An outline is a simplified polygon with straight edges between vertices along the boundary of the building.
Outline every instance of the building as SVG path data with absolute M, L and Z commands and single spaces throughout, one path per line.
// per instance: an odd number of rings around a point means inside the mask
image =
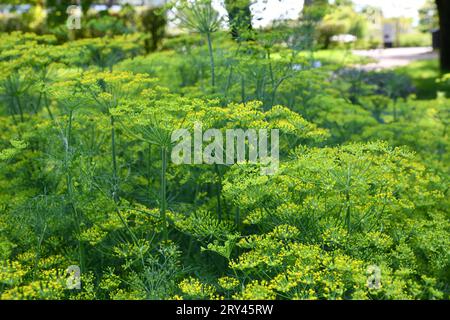
M 383 26 L 383 39 L 384 47 L 387 48 L 391 48 L 393 47 L 396 40 L 396 27 L 394 23 L 384 23 Z

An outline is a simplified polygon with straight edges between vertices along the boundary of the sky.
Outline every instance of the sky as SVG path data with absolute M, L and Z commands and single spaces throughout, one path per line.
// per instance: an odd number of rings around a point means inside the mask
M 379 0 L 375 1 L 371 0 L 355 0 L 354 2 L 358 7 L 362 7 L 366 5 L 374 5 L 374 3 L 383 10 L 385 17 L 396 17 L 400 16 L 411 17 L 418 19 L 418 11 L 421 6 L 425 3 L 425 0 Z
M 289 18 L 297 18 L 303 6 L 303 1 L 299 0 L 258 0 L 251 8 L 255 18 L 252 24 L 256 27 L 263 26 L 269 24 L 271 20 L 278 19 L 282 17 Z M 397 17 L 399 16 L 412 17 L 417 23 L 418 19 L 418 9 L 424 4 L 425 0 L 352 0 L 355 4 L 356 8 L 361 8 L 367 5 L 377 6 L 381 8 L 385 17 Z M 225 15 L 225 10 L 220 4 L 221 0 L 214 0 L 216 10 Z

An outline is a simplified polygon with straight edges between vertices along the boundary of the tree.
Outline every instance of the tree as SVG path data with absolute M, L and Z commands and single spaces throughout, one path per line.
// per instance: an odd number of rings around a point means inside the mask
M 436 3 L 438 11 L 440 31 L 440 58 L 441 70 L 445 72 L 450 72 L 450 1 L 446 0 L 436 0 Z
M 166 14 L 161 8 L 156 8 L 150 7 L 150 8 L 143 10 L 141 14 L 142 24 L 145 31 L 151 35 L 150 39 L 145 40 L 146 51 L 149 52 L 155 51 L 165 35 L 165 30 L 167 25 L 167 21 Z
M 325 7 L 329 5 L 329 1 L 327 0 L 304 0 L 303 7 L 304 11 L 305 9 L 307 10 L 312 7 Z
M 422 32 L 430 32 L 435 29 L 439 28 L 439 20 L 437 11 L 436 4 L 433 0 L 427 0 L 425 4 L 419 9 L 419 27 Z
M 304 6 L 301 14 L 302 20 L 307 21 L 309 21 L 309 23 L 316 24 L 320 22 L 326 14 L 327 13 L 328 5 L 328 0 L 304 0 Z
M 358 13 L 354 10 L 353 5 L 348 5 L 349 1 L 339 1 L 341 2 L 336 2 L 323 18 L 318 27 L 320 34 L 320 41 L 325 49 L 328 48 L 331 43 L 331 38 L 336 35 L 343 34 L 351 34 L 355 36 L 359 39 L 364 38 L 367 31 L 367 19 L 362 15 Z
M 233 39 L 238 40 L 244 40 L 252 37 L 248 34 L 253 30 L 252 25 L 252 17 L 250 7 L 250 0 L 225 0 L 225 7 L 228 13 L 229 22 Z

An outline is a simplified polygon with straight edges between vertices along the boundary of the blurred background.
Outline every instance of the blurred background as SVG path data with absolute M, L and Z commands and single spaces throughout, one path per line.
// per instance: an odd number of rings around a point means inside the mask
M 382 62 L 366 67 L 372 69 L 402 66 L 412 61 L 423 59 L 438 61 L 438 53 L 440 52 L 440 71 L 450 71 L 450 6 L 448 1 L 440 0 L 401 0 L 395 1 L 381 0 L 376 2 L 363 0 L 209 0 L 220 17 L 220 32 L 231 33 L 233 40 L 246 38 L 239 36 L 240 30 L 253 31 L 257 30 L 266 33 L 283 30 L 288 33 L 297 26 L 299 21 L 309 16 L 314 25 L 312 34 L 315 50 L 327 49 L 353 49 L 356 54 L 373 58 Z M 86 38 L 108 37 L 138 33 L 145 38 L 145 51 L 149 53 L 164 47 L 164 41 L 184 34 L 190 28 L 183 28 L 177 16 L 177 7 L 181 1 L 153 0 L 75 0 L 71 1 L 53 0 L 30 0 L 26 1 L 2 0 L 0 4 L 0 32 L 19 31 L 53 35 L 59 43 Z M 403 50 L 380 52 L 371 52 L 370 49 L 415 48 Z M 250 35 L 247 40 L 254 38 Z
M 152 32 L 152 30 L 163 28 L 169 36 L 178 32 L 175 22 L 171 23 L 171 13 L 167 14 L 164 5 L 168 2 L 163 0 L 81 0 L 73 1 L 51 0 L 30 0 L 26 1 L 2 0 L 0 4 L 0 32 L 8 32 L 18 30 L 34 32 L 39 34 L 48 33 L 56 35 L 61 42 L 69 39 L 66 27 L 66 23 L 69 15 L 67 10 L 70 5 L 79 5 L 82 10 L 82 19 L 81 30 L 75 33 L 75 38 L 93 37 L 140 32 Z M 319 27 L 318 41 L 323 48 L 338 46 L 346 42 L 354 42 L 355 47 L 365 49 L 384 47 L 404 47 L 433 46 L 433 34 L 437 35 L 439 28 L 438 14 L 434 0 L 402 0 L 396 1 L 336 0 L 329 2 L 327 11 Z M 290 0 L 226 1 L 214 0 L 214 7 L 224 18 L 223 28 L 227 28 L 228 11 L 236 3 L 243 7 L 249 6 L 253 28 L 269 28 L 279 21 L 295 21 L 301 13 L 305 4 L 303 0 Z M 306 4 L 314 2 L 328 2 L 308 0 Z M 439 46 L 435 38 L 435 47 Z

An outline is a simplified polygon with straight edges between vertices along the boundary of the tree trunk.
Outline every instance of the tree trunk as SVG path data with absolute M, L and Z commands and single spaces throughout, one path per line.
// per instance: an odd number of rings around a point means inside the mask
M 450 0 L 436 0 L 436 3 L 438 11 L 440 28 L 440 59 L 441 71 L 446 72 L 450 72 Z

